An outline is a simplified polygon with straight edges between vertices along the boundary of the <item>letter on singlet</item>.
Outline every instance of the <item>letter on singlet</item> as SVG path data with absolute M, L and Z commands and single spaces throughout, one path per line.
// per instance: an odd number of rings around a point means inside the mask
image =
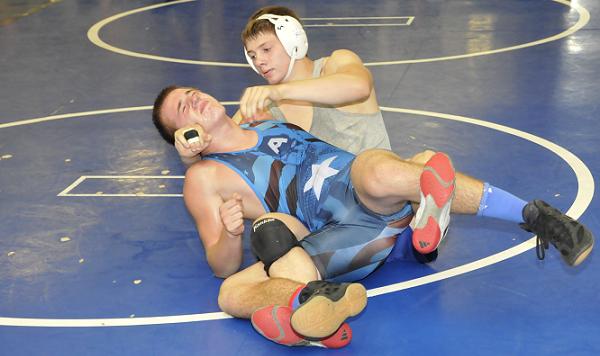
M 288 139 L 286 138 L 271 138 L 268 143 L 268 146 L 277 154 L 279 154 L 279 149 L 283 144 L 288 142 Z

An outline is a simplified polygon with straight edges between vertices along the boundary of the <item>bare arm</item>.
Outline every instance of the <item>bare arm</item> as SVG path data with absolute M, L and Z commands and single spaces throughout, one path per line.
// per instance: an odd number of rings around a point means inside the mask
M 241 198 L 237 197 L 222 197 L 220 193 L 220 184 L 226 184 L 228 180 L 220 178 L 217 163 L 209 161 L 203 161 L 194 165 L 187 170 L 184 186 L 184 198 L 187 208 L 194 220 L 206 253 L 207 261 L 216 276 L 224 278 L 236 272 L 241 265 L 243 254 L 242 248 L 243 218 Z
M 342 106 L 366 100 L 369 96 L 373 87 L 372 76 L 361 60 L 354 52 L 347 50 L 336 50 L 331 55 L 327 61 L 323 76 L 316 78 L 290 82 L 277 85 L 281 94 L 282 99 L 297 100 L 336 106 Z
M 344 106 L 367 100 L 371 94 L 373 87 L 372 76 L 361 60 L 354 52 L 347 50 L 335 50 L 327 61 L 323 77 L 295 81 L 274 85 L 259 86 L 247 88 L 240 101 L 240 110 L 243 117 L 252 117 L 256 112 L 263 111 L 270 102 L 284 100 L 308 101 L 314 103 L 337 106 Z
M 240 124 L 243 118 L 242 119 L 241 111 L 239 110 L 237 110 L 235 114 L 232 117 L 232 119 L 235 123 Z
M 265 111 L 257 111 L 253 117 L 243 117 L 241 113 L 241 110 L 237 110 L 237 111 L 232 118 L 233 121 L 238 124 L 243 124 L 257 121 L 268 120 L 274 120 L 273 116 L 270 111 L 266 108 L 265 107 Z

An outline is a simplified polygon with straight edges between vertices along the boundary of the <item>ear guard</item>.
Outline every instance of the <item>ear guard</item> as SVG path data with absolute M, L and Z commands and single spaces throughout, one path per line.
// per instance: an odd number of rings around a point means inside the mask
M 283 16 L 271 14 L 263 14 L 254 21 L 267 20 L 274 25 L 276 35 L 291 59 L 287 74 L 284 79 L 285 80 L 289 75 L 293 66 L 294 61 L 304 58 L 306 56 L 308 48 L 308 42 L 306 34 L 300 22 L 293 17 L 289 16 Z M 248 56 L 246 48 L 244 46 L 244 54 L 248 62 L 254 71 L 260 74 L 258 70 L 254 65 L 251 58 Z

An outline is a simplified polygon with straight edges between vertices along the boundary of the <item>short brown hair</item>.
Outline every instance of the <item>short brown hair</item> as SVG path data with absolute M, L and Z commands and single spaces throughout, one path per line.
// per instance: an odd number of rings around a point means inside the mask
M 293 10 L 282 6 L 266 6 L 253 13 L 241 34 L 242 43 L 245 44 L 248 39 L 252 39 L 263 33 L 275 33 L 274 25 L 269 21 L 265 19 L 256 21 L 256 19 L 262 15 L 266 14 L 270 14 L 284 16 L 291 16 L 300 22 L 300 19 Z
M 152 120 L 155 126 L 162 137 L 166 141 L 172 145 L 175 143 L 174 136 L 174 132 L 173 128 L 170 128 L 165 125 L 161 116 L 161 111 L 165 100 L 168 95 L 173 91 L 181 87 L 175 85 L 171 85 L 161 90 L 154 102 L 153 110 L 152 115 Z

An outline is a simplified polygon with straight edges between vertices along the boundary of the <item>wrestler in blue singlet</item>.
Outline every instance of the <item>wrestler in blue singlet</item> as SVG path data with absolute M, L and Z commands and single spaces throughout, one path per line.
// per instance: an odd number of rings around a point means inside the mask
M 206 155 L 202 158 L 223 163 L 238 173 L 256 193 L 266 211 L 286 213 L 296 217 L 312 232 L 300 242 L 302 246 L 312 258 L 323 279 L 338 281 L 354 281 L 365 277 L 385 261 L 393 247 L 397 236 L 405 230 L 412 216 L 410 203 L 395 214 L 384 216 L 370 211 L 359 202 L 350 180 L 350 170 L 354 155 L 321 141 L 295 125 L 276 121 L 264 121 L 241 126 L 258 134 L 258 142 L 255 147 L 241 151 Z

